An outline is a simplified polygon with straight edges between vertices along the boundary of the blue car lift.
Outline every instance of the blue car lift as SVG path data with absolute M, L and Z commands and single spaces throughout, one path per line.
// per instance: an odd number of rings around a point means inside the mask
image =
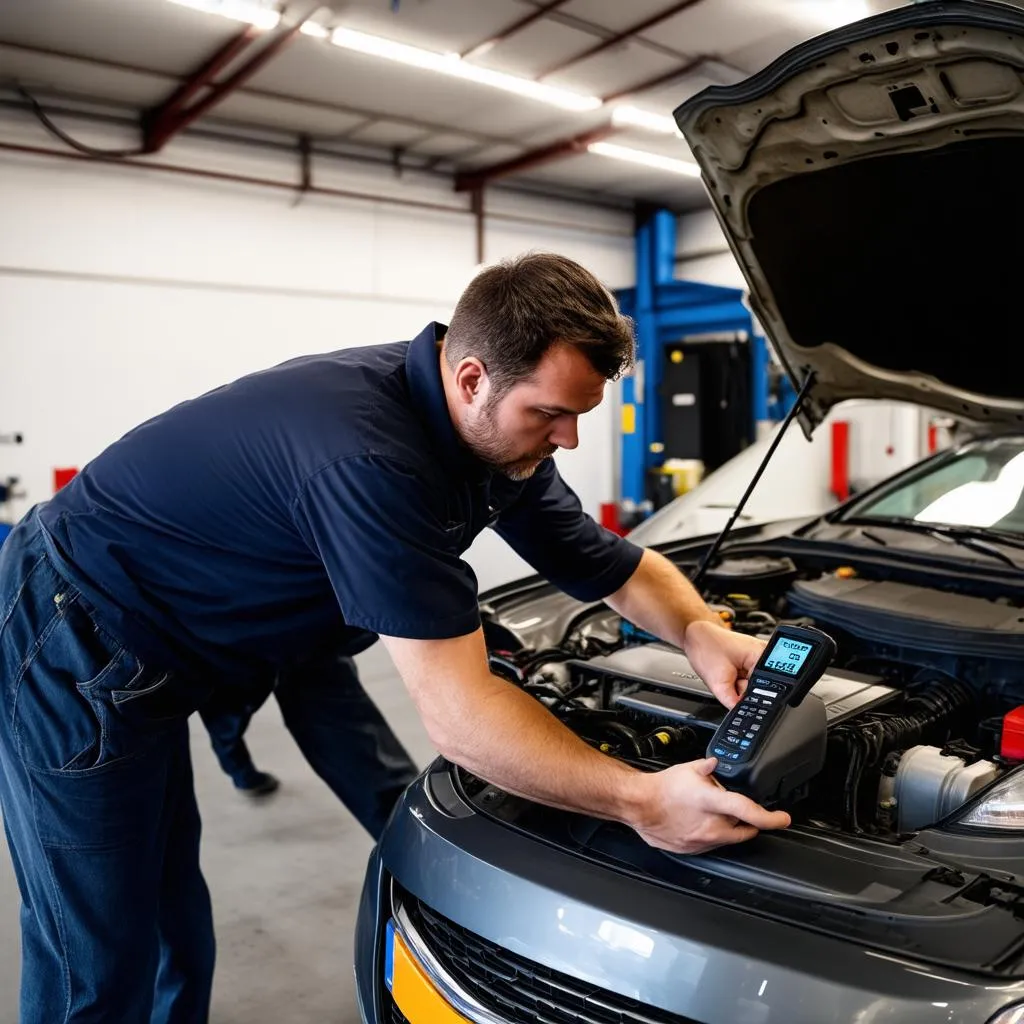
M 616 293 L 622 312 L 632 317 L 636 323 L 637 363 L 634 372 L 622 380 L 622 425 L 621 500 L 639 506 L 646 498 L 646 481 L 649 471 L 660 466 L 664 459 L 662 428 L 661 385 L 664 347 L 688 337 L 713 334 L 746 335 L 751 345 L 753 422 L 781 420 L 795 397 L 789 387 L 780 401 L 772 402 L 769 393 L 769 356 L 765 339 L 756 333 L 753 318 L 743 301 L 743 290 L 675 279 L 676 245 L 676 215 L 670 211 L 658 209 L 640 221 L 635 238 L 636 286 Z

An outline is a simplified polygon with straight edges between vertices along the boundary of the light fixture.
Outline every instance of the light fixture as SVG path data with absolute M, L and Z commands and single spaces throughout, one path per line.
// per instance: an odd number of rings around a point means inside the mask
M 699 166 L 692 162 L 606 142 L 594 142 L 587 147 L 588 151 L 595 154 L 691 177 L 698 177 L 702 174 Z
M 629 105 L 615 106 L 612 111 L 612 123 L 618 126 L 636 127 L 659 133 L 681 136 L 677 124 L 671 116 L 658 114 Z
M 565 109 L 580 112 L 594 110 L 602 106 L 602 102 L 598 97 L 590 96 L 475 65 L 463 60 L 457 53 L 439 53 L 339 26 L 332 32 L 331 41 L 339 47 L 489 86 Z
M 229 19 L 246 23 L 263 30 L 271 30 L 279 24 L 281 17 L 280 12 L 274 8 L 257 0 L 170 0 L 170 2 L 205 13 L 218 15 Z
M 320 39 L 329 39 L 332 30 L 317 22 L 311 21 L 306 21 L 301 25 L 300 30 L 303 34 Z

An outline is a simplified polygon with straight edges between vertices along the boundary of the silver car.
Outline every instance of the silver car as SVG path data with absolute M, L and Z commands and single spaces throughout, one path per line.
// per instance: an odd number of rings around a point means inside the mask
M 706 599 L 734 629 L 765 636 L 780 624 L 813 625 L 835 637 L 839 653 L 813 691 L 826 707 L 825 765 L 812 779 L 779 796 L 793 827 L 706 855 L 685 857 L 654 850 L 625 826 L 549 809 L 502 791 L 440 759 L 405 793 L 371 859 L 359 915 L 356 974 L 366 1024 L 695 1024 L 822 1024 L 839 1021 L 1018 1024 L 1024 1020 L 1024 399 L 1019 336 L 1024 277 L 1014 251 L 1024 233 L 1024 13 L 1000 3 L 924 2 L 813 39 L 738 86 L 708 89 L 675 112 L 749 286 L 753 308 L 794 386 L 813 378 L 801 420 L 809 432 L 844 398 L 908 400 L 979 424 L 974 436 L 817 518 L 737 528 L 728 536 L 700 582 Z M 648 636 L 601 604 L 580 605 L 536 577 L 484 594 L 482 605 L 493 670 L 531 693 L 587 742 L 646 771 L 703 756 L 724 713 L 679 651 Z M 687 574 L 695 570 L 714 538 L 698 537 L 658 545 Z

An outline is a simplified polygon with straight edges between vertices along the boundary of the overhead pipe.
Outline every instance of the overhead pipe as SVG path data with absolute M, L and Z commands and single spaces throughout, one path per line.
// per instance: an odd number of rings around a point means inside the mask
M 607 123 L 597 128 L 547 145 L 487 168 L 456 174 L 455 187 L 456 192 L 474 191 L 498 179 L 526 171 L 575 155 L 585 153 L 589 145 L 607 138 L 620 130 L 617 126 Z
M 4 151 L 51 158 L 136 167 L 140 169 L 227 183 L 268 188 L 281 191 L 297 192 L 303 189 L 303 182 L 266 178 L 146 160 L 92 157 L 75 152 L 0 141 L 0 152 Z M 464 206 L 322 186 L 310 182 L 304 194 L 369 202 L 473 217 L 474 212 L 471 206 Z M 618 237 L 632 237 L 632 231 L 622 231 L 541 217 L 491 211 L 487 216 L 494 220 L 590 232 Z
M 485 209 L 484 205 L 485 191 L 482 186 L 471 191 L 471 210 L 475 220 L 476 252 L 476 261 L 478 265 L 483 264 L 485 260 Z
M 282 142 L 272 142 L 265 138 L 255 138 L 199 127 L 191 127 L 188 133 L 194 137 L 234 145 L 267 149 L 278 152 L 295 153 L 295 145 Z M 132 128 L 136 123 L 135 119 L 69 108 L 50 108 L 51 113 L 64 115 L 119 127 Z M 382 164 L 381 158 L 365 154 L 337 151 L 330 149 L 318 149 L 316 155 L 343 161 Z M 405 165 L 405 169 L 451 181 L 451 173 L 434 170 L 431 160 L 422 163 Z M 567 204 L 595 206 L 595 199 L 587 199 L 574 195 L 544 193 Z M 138 152 L 107 152 L 90 149 L 86 155 L 130 157 L 142 155 Z M 8 108 L 20 111 L 25 109 L 23 104 L 0 99 L 0 109 Z M 605 203 L 596 201 L 596 205 L 612 209 L 618 208 Z M 632 237 L 630 232 L 611 232 L 622 237 Z M 561 222 L 560 226 L 580 227 L 569 222 Z M 302 139 L 300 135 L 299 150 L 301 159 Z M 310 156 L 314 155 L 310 138 Z M 527 194 L 534 194 L 534 190 L 527 190 Z

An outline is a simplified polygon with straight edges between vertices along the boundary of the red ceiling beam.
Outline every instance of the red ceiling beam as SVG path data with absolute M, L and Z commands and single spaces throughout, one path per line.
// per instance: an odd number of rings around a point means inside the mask
M 154 121 L 171 119 L 206 87 L 212 85 L 213 81 L 253 43 L 262 35 L 262 31 L 254 26 L 247 26 L 217 51 L 196 71 L 184 80 L 169 98 L 154 111 Z
M 608 123 L 595 129 L 544 146 L 503 162 L 484 168 L 457 174 L 455 182 L 455 191 L 476 191 L 496 180 L 533 169 L 568 157 L 586 152 L 589 145 L 607 138 L 620 130 L 617 126 Z
M 463 60 L 481 56 L 501 43 L 543 18 L 556 9 L 566 4 L 569 0 L 550 0 L 550 1 L 491 37 L 472 47 L 461 54 Z
M 599 42 L 581 53 L 563 60 L 549 68 L 536 77 L 540 80 L 561 72 L 569 67 L 606 51 L 673 17 L 683 11 L 698 4 L 702 0 L 680 0 L 669 8 L 629 27 L 622 31 Z
M 262 32 L 251 28 L 236 36 L 182 84 L 163 104 L 147 113 L 143 120 L 144 142 L 144 153 L 157 153 L 174 137 L 242 86 L 297 38 L 306 17 L 275 36 L 254 56 L 223 81 L 213 82 L 217 75 L 232 63 Z M 208 90 L 203 97 L 190 105 L 188 101 L 204 89 Z

